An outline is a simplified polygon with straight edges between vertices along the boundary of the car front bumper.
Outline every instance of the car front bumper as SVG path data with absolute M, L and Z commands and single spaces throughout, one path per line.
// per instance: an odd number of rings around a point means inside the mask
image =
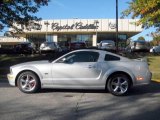
M 9 83 L 11 86 L 15 86 L 15 76 L 12 74 L 7 74 L 7 76 Z

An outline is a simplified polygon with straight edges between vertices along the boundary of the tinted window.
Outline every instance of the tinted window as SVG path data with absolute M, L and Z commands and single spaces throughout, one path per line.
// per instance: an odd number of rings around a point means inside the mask
M 65 55 L 66 62 L 70 63 L 77 62 L 96 62 L 97 61 L 99 57 L 99 53 L 95 52 L 85 51 L 79 51 L 81 52 L 77 52 L 67 55 L 66 57 Z
M 119 61 L 120 59 L 121 58 L 113 55 L 106 54 L 105 57 L 105 61 Z

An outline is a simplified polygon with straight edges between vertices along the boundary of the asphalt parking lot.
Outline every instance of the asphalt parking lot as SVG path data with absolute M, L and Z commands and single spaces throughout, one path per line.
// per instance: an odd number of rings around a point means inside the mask
M 19 91 L 18 88 L 9 86 L 9 84 L 4 80 L 0 80 L 0 120 L 58 120 L 158 120 L 160 112 L 160 83 L 152 82 L 150 85 L 142 87 L 138 87 L 131 90 L 131 92 L 128 96 L 118 97 L 112 95 L 104 91 L 99 91 L 91 90 L 93 91 L 83 90 L 66 90 L 44 89 L 40 93 L 34 94 L 25 94 Z

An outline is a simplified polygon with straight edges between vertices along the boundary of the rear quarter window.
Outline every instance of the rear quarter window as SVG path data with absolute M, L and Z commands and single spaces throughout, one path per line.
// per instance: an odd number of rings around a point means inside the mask
M 108 61 L 119 61 L 120 59 L 121 58 L 113 55 L 107 54 L 105 55 L 105 59 L 103 60 Z

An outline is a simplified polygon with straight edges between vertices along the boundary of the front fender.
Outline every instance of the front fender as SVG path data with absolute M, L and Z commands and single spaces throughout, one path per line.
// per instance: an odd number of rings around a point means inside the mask
M 20 67 L 18 72 L 17 75 L 21 72 L 24 71 L 31 71 L 35 72 L 38 76 L 40 80 L 43 78 L 42 74 L 40 72 L 36 67 L 32 66 L 23 66 L 21 67 Z

